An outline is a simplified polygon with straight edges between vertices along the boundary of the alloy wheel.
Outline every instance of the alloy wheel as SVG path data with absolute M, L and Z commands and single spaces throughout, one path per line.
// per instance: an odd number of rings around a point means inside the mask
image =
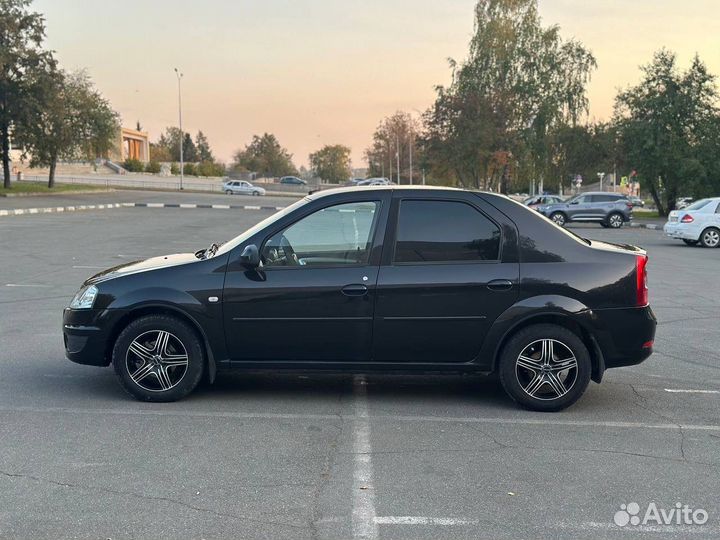
M 609 216 L 608 221 L 611 228 L 619 228 L 622 226 L 623 222 L 623 217 L 618 214 L 613 214 Z
M 153 392 L 167 391 L 177 386 L 186 374 L 188 366 L 188 353 L 183 343 L 172 333 L 162 330 L 152 330 L 142 334 L 132 341 L 126 353 L 126 369 L 133 382 L 145 390 Z
M 575 384 L 578 374 L 578 362 L 571 349 L 563 343 L 554 339 L 541 339 L 532 342 L 524 348 L 516 360 L 516 366 L 515 370 L 518 383 L 526 394 L 535 399 L 544 400 L 552 400 L 560 398 L 567 394 Z
M 703 245 L 713 248 L 718 246 L 720 243 L 720 232 L 715 229 L 709 229 L 703 233 L 702 240 Z
M 555 223 L 560 226 L 564 226 L 566 221 L 565 216 L 561 213 L 556 213 L 551 216 L 552 221 Z

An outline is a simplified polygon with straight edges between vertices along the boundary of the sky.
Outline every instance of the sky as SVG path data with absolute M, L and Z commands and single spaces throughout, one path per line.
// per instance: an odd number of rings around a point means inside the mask
M 138 120 L 154 142 L 166 126 L 178 124 L 177 67 L 182 73 L 183 128 L 192 133 L 204 131 L 217 157 L 226 162 L 255 135 L 271 131 L 294 156 L 295 165 L 307 165 L 308 154 L 327 144 L 341 143 L 352 147 L 353 167 L 365 167 L 362 155 L 381 119 L 399 110 L 418 115 L 434 102 L 435 86 L 451 80 L 447 58 L 464 59 L 472 33 L 474 0 L 192 0 L 35 0 L 32 7 L 46 16 L 48 48 L 53 49 L 65 70 L 85 68 L 121 116 L 123 125 L 133 128 Z M 697 52 L 713 73 L 720 75 L 720 0 L 539 0 L 544 25 L 559 24 L 563 37 L 580 39 L 595 55 L 599 65 L 588 88 L 591 120 L 609 119 L 617 90 L 639 82 L 639 66 L 650 62 L 653 52 L 664 46 L 678 53 L 680 67 L 686 67 Z

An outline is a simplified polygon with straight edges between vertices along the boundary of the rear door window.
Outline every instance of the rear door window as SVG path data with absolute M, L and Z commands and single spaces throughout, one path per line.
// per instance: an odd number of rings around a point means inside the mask
M 400 205 L 394 257 L 394 262 L 402 264 L 497 261 L 500 254 L 500 230 L 498 226 L 473 206 L 460 201 L 422 200 L 403 200 Z

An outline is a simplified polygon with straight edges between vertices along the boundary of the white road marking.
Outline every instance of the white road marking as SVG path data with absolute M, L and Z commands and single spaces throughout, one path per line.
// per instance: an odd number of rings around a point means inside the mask
M 638 422 L 591 421 L 574 421 L 488 417 L 452 417 L 397 415 L 377 415 L 372 417 L 372 422 L 421 422 L 463 424 L 506 424 L 540 426 L 604 428 L 631 429 L 651 429 L 675 431 L 681 428 L 685 431 L 716 432 L 720 433 L 720 425 L 696 424 L 654 424 Z M 205 418 L 228 418 L 242 420 L 296 420 L 300 421 L 337 420 L 338 416 L 334 414 L 256 413 L 154 409 L 141 410 L 113 408 L 106 409 L 100 408 L 58 407 L 12 407 L 0 405 L 0 412 L 27 413 L 110 415 L 128 416 L 143 416 Z M 356 415 L 343 416 L 344 420 L 353 421 L 359 417 Z
M 371 457 L 370 426 L 368 417 L 366 378 L 362 375 L 356 375 L 353 380 L 353 387 L 355 399 L 355 419 L 353 425 L 353 443 L 354 461 L 353 482 L 352 486 L 353 492 L 352 528 L 354 539 L 375 539 L 378 535 L 374 502 L 373 471 Z
M 700 394 L 720 394 L 720 391 L 716 390 L 712 390 L 690 389 L 671 389 L 665 388 L 664 391 L 671 393 L 677 393 Z
M 150 208 L 162 208 L 164 207 L 164 203 L 147 203 L 147 207 Z
M 46 288 L 50 287 L 50 285 L 36 284 L 17 284 L 9 283 L 5 285 L 7 286 L 5 287 L 33 287 Z
M 108 267 L 99 266 L 83 265 L 73 265 L 72 268 L 75 269 L 103 269 Z
M 480 522 L 476 519 L 461 519 L 441 517 L 413 516 L 383 516 L 375 518 L 375 523 L 382 525 L 426 525 L 449 526 L 477 525 Z

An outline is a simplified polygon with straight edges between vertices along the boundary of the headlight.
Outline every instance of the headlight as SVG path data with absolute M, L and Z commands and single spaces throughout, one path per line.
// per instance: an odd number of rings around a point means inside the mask
M 70 309 L 91 309 L 98 293 L 97 287 L 93 285 L 81 288 L 70 303 Z

